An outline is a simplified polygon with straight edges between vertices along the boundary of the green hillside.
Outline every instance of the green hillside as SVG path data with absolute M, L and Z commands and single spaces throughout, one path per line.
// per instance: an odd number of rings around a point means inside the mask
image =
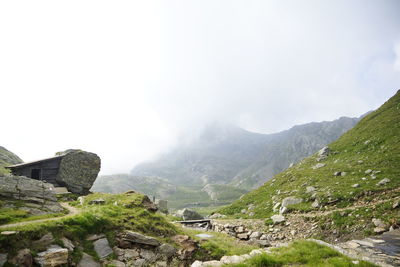
M 4 175 L 9 173 L 10 172 L 3 167 L 14 164 L 22 163 L 22 161 L 18 156 L 4 148 L 5 147 L 0 146 L 0 176 Z
M 289 207 L 289 213 L 302 213 L 314 211 L 326 211 L 348 207 L 361 207 L 352 212 L 359 219 L 346 222 L 351 223 L 365 219 L 366 231 L 368 231 L 371 218 L 380 218 L 392 225 L 399 222 L 400 208 L 393 208 L 398 200 L 400 186 L 400 91 L 377 110 L 364 117 L 354 128 L 346 133 L 336 141 L 329 145 L 330 153 L 325 159 L 318 160 L 318 153 L 305 159 L 294 166 L 279 174 L 259 188 L 249 193 L 229 206 L 220 210 L 221 213 L 238 218 L 245 218 L 249 215 L 240 213 L 243 209 L 247 209 L 250 204 L 254 205 L 252 218 L 268 218 L 275 213 L 272 207 L 287 197 L 303 198 L 303 202 Z M 331 213 L 331 218 L 334 222 L 336 213 Z M 372 209 L 360 208 L 372 205 Z M 323 167 L 316 168 L 318 164 Z

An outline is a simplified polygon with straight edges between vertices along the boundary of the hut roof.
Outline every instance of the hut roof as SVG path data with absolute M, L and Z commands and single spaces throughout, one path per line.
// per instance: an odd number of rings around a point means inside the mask
M 9 166 L 4 167 L 10 169 L 23 167 L 39 163 L 47 161 L 50 161 L 56 159 L 61 158 L 65 156 L 65 154 L 61 155 L 59 155 L 51 157 L 38 160 L 28 162 L 24 163 L 17 164 Z

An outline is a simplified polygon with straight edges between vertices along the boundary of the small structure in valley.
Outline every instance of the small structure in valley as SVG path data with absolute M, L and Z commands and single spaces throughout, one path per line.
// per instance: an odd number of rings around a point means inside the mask
M 101 160 L 96 154 L 80 150 L 65 150 L 67 151 L 57 153 L 54 157 L 44 159 L 35 161 L 8 166 L 12 173 L 17 176 L 25 176 L 32 179 L 41 180 L 52 184 L 56 187 L 66 187 L 70 192 L 78 194 L 87 194 L 95 181 L 100 170 Z

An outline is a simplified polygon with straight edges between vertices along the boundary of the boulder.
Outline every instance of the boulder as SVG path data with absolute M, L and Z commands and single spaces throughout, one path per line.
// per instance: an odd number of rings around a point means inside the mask
M 126 231 L 122 233 L 122 240 L 133 243 L 142 244 L 157 247 L 161 245 L 161 243 L 156 239 L 152 237 L 145 236 L 139 233 L 130 231 Z
M 61 212 L 64 210 L 57 201 L 57 199 L 54 193 L 54 189 L 53 185 L 42 181 L 29 178 L 22 176 L 8 176 L 4 177 L 0 177 L 0 196 L 7 198 L 7 199 L 24 200 L 24 203 L 31 203 L 37 205 L 40 209 L 44 209 L 53 212 Z
M 248 237 L 251 239 L 259 239 L 262 235 L 262 233 L 260 232 L 252 232 L 250 236 Z
M 113 253 L 113 252 L 106 237 L 101 239 L 97 240 L 93 243 L 95 251 L 100 258 L 104 258 L 108 256 Z
M 317 160 L 319 161 L 327 158 L 330 153 L 330 148 L 327 146 L 324 147 L 318 151 L 317 156 Z
M 79 150 L 68 150 L 66 151 L 57 153 L 57 155 L 64 155 L 61 160 L 60 165 L 56 179 L 57 182 L 62 185 L 65 185 L 70 192 L 83 195 L 88 194 L 90 189 L 97 177 L 100 170 L 101 160 L 96 154 Z
M 289 205 L 293 205 L 298 204 L 304 201 L 303 200 L 302 198 L 289 197 L 285 197 L 287 198 L 284 198 L 281 205 L 283 206 L 281 207 L 288 207 Z
M 274 224 L 276 224 L 284 222 L 286 220 L 284 216 L 282 215 L 274 215 L 272 216 L 271 217 L 271 218 Z
M 376 184 L 378 185 L 384 185 L 390 182 L 391 180 L 387 178 L 385 178 L 383 179 Z
M 96 262 L 93 258 L 93 257 L 85 253 L 83 253 L 82 257 L 77 266 L 80 267 L 99 267 L 101 266 L 100 263 Z
M 75 246 L 72 242 L 72 241 L 64 237 L 61 238 L 61 242 L 62 242 L 64 247 L 68 249 L 69 251 L 73 251 L 75 247 Z
M 22 249 L 17 252 L 17 255 L 10 260 L 10 263 L 20 267 L 31 267 L 33 263 L 33 258 L 30 250 L 28 249 Z
M 247 240 L 249 238 L 249 234 L 247 233 L 240 233 L 242 234 L 238 234 L 237 237 L 239 239 L 243 240 Z
M 200 220 L 205 218 L 195 211 L 186 208 L 182 210 L 179 210 L 177 213 L 178 217 L 180 217 L 184 220 Z
M 51 267 L 64 265 L 68 264 L 68 250 L 64 248 L 54 246 L 45 251 L 38 253 L 36 257 L 35 258 L 35 262 L 39 265 L 43 267 Z

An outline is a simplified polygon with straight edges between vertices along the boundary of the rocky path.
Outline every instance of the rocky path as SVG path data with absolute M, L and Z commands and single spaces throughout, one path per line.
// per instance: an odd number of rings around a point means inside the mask
M 63 219 L 69 217 L 71 217 L 80 213 L 82 211 L 81 210 L 69 205 L 68 203 L 64 202 L 59 204 L 61 205 L 61 206 L 69 211 L 70 212 L 66 215 L 59 217 L 50 218 L 27 221 L 9 224 L 2 225 L 1 224 L 0 229 L 2 229 L 21 226 L 37 223 L 52 221 Z
M 393 230 L 395 231 L 390 231 L 378 236 L 370 237 L 360 240 L 353 240 L 333 245 L 327 243 L 319 240 L 312 240 L 318 243 L 328 246 L 350 257 L 355 258 L 361 260 L 365 260 L 384 267 L 400 266 L 400 230 Z

